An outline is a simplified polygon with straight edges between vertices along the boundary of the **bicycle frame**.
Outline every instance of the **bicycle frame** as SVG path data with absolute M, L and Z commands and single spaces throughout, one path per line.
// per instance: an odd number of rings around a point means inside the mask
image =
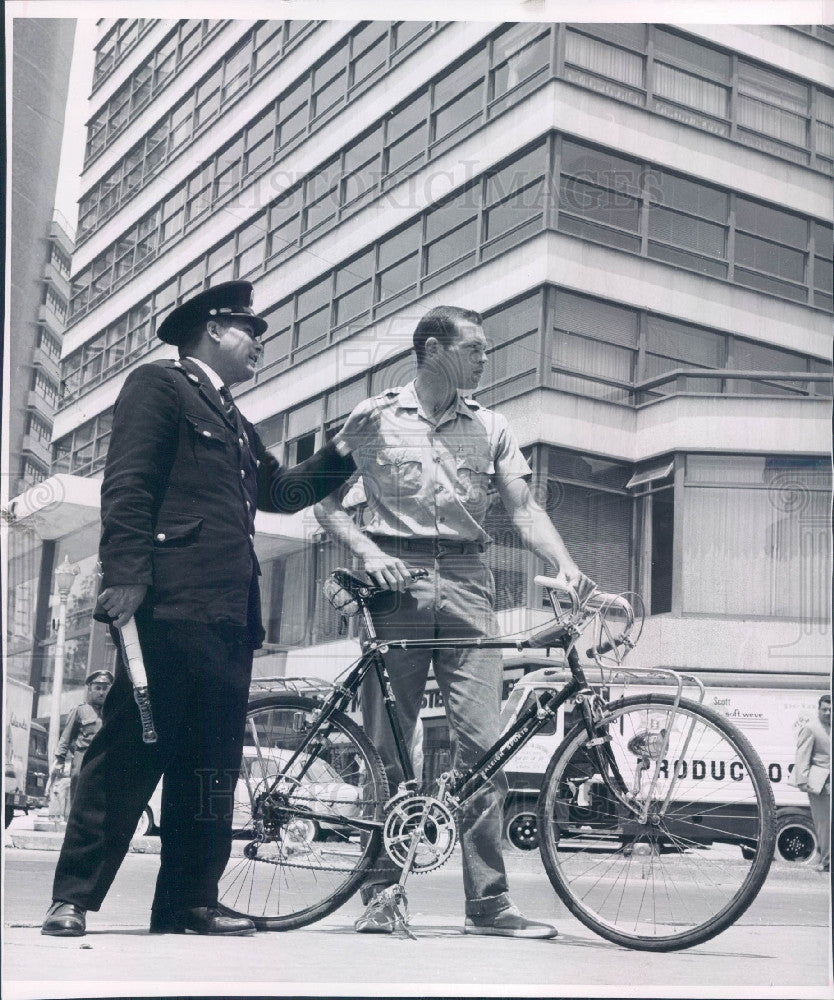
M 565 650 L 572 678 L 559 692 L 546 692 L 536 700 L 475 764 L 461 772 L 446 776 L 445 790 L 457 806 L 461 806 L 513 756 L 520 748 L 552 719 L 563 704 L 574 697 L 581 706 L 591 748 L 599 765 L 599 771 L 617 799 L 627 806 L 627 787 L 611 754 L 605 755 L 605 737 L 594 737 L 594 707 L 596 695 L 586 679 L 574 647 L 578 633 L 566 626 L 562 636 L 554 635 L 552 646 Z M 308 752 L 310 760 L 324 743 L 316 737 L 334 711 L 345 711 L 370 671 L 374 670 L 383 695 L 386 713 L 391 726 L 398 759 L 404 776 L 403 788 L 416 790 L 417 784 L 410 754 L 407 750 L 384 654 L 393 646 L 402 650 L 447 648 L 466 649 L 522 649 L 539 648 L 532 640 L 511 641 L 482 638 L 378 641 L 368 607 L 362 601 L 361 608 L 368 636 L 363 654 L 353 665 L 342 683 L 337 685 L 319 708 L 316 720 L 306 737 L 287 762 L 285 771 Z M 381 821 L 355 819 L 351 822 L 359 829 L 382 828 Z M 271 795 L 281 783 L 283 776 L 278 774 L 263 797 Z M 297 815 L 315 819 L 316 812 L 296 808 Z M 613 776 L 616 787 L 609 782 L 609 773 Z M 307 767 L 302 767 L 299 778 L 304 776 Z

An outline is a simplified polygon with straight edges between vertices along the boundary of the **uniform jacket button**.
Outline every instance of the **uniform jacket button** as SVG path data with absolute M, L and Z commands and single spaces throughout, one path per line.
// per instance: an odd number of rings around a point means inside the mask
M 207 437 L 211 437 L 212 435 L 211 431 L 207 430 L 203 430 L 202 432 L 203 436 Z
M 160 542 L 162 542 L 166 540 L 166 534 L 161 532 L 156 535 L 156 540 Z

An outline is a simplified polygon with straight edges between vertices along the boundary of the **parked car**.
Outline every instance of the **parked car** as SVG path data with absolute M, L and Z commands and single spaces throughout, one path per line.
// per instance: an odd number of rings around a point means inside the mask
M 347 834 L 349 829 L 339 822 L 338 816 L 353 817 L 359 815 L 361 790 L 358 786 L 342 781 L 337 771 L 324 760 L 317 758 L 311 762 L 302 779 L 304 795 L 310 799 L 310 808 L 326 810 L 333 813 L 333 819 L 318 821 L 300 818 L 293 821 L 291 837 L 305 841 L 324 838 L 330 834 Z M 238 778 L 234 792 L 233 831 L 242 832 L 251 825 L 251 796 L 255 797 L 289 760 L 290 751 L 278 749 L 259 750 L 252 746 L 244 746 L 242 768 L 246 768 L 246 778 L 242 775 Z M 158 831 L 161 815 L 161 781 L 145 809 L 137 827 L 136 835 L 147 835 Z

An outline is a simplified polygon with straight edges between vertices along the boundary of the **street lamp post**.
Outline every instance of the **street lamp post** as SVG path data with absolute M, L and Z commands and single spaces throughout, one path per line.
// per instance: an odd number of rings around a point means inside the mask
M 63 681 L 66 623 L 67 599 L 74 579 L 78 572 L 78 568 L 70 563 L 66 554 L 64 560 L 55 570 L 54 576 L 58 597 L 58 609 L 57 628 L 54 661 L 53 683 L 48 741 L 48 759 L 51 767 L 55 754 L 60 733 L 61 717 L 61 704 Z

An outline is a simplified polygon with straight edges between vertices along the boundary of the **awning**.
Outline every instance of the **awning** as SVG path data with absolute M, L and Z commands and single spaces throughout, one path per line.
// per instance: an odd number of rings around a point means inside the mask
M 671 474 L 674 467 L 674 460 L 665 460 L 663 462 L 649 466 L 640 471 L 636 472 L 631 478 L 626 485 L 628 489 L 654 481 L 666 478 Z

